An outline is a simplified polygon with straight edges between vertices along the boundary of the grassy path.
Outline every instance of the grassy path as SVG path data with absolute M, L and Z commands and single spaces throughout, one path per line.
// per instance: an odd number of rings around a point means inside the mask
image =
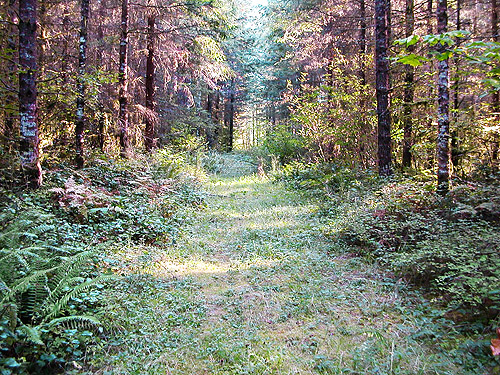
M 402 286 L 362 260 L 334 247 L 322 234 L 320 220 L 315 202 L 281 186 L 254 176 L 214 178 L 204 186 L 209 194 L 207 207 L 196 214 L 181 241 L 171 248 L 158 250 L 141 247 L 123 250 L 122 256 L 132 259 L 135 275 L 127 277 L 114 292 L 109 315 L 119 328 L 116 341 L 94 360 L 96 374 L 456 374 L 461 372 L 411 337 L 419 329 L 412 309 L 400 294 Z

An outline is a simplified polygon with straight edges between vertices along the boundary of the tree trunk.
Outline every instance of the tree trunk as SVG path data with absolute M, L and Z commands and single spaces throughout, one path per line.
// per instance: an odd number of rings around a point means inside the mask
M 45 75 L 45 62 L 46 52 L 48 45 L 48 38 L 47 31 L 48 27 L 47 16 L 47 0 L 39 0 L 38 3 L 39 5 L 37 13 L 38 32 L 37 49 L 38 57 L 37 55 L 38 69 L 37 77 L 40 79 L 44 79 Z
M 366 56 L 366 31 L 367 27 L 366 18 L 366 7 L 365 0 L 360 0 L 360 6 L 359 10 L 360 14 L 360 24 L 359 47 L 360 61 L 359 76 L 361 80 L 361 84 L 364 86 L 366 83 L 365 62 Z
M 437 192 L 443 196 L 449 191 L 449 71 L 448 58 L 438 62 L 438 127 L 437 150 L 438 167 L 437 176 L 438 181 Z M 447 0 L 438 0 L 436 11 L 437 13 L 437 32 L 440 34 L 447 32 L 447 23 L 448 19 L 447 12 Z M 437 50 L 440 54 L 446 52 L 446 46 L 438 43 Z
M 412 127 L 412 106 L 414 98 L 414 69 L 410 64 L 405 66 L 404 86 L 403 109 L 403 127 L 404 133 L 402 163 L 403 167 L 409 168 L 411 167 Z M 414 31 L 414 0 L 406 0 L 405 23 L 405 36 L 410 37 Z M 415 50 L 413 45 L 408 48 L 408 53 L 411 53 Z
M 230 101 L 229 110 L 229 151 L 233 151 L 234 126 L 235 103 L 235 94 L 234 81 L 234 77 L 231 81 Z
M 232 152 L 233 148 L 234 124 L 234 104 L 235 100 L 234 85 L 234 78 L 231 78 L 230 85 L 228 91 L 228 95 L 225 101 L 224 106 L 224 126 L 228 129 L 227 150 Z
M 221 144 L 220 143 L 220 139 L 219 139 L 221 132 L 220 128 L 221 126 L 220 116 L 221 106 L 221 95 L 219 90 L 218 89 L 215 93 L 215 97 L 213 107 L 213 121 L 215 125 L 214 131 L 215 147 L 216 147 Z
M 207 145 L 210 150 L 214 149 L 216 144 L 215 131 L 215 126 L 218 126 L 215 124 L 214 111 L 214 98 L 215 94 L 211 91 L 209 90 L 207 94 L 206 108 L 205 108 L 208 114 L 212 121 L 212 123 L 214 127 L 210 127 L 210 125 L 206 130 L 206 135 Z
M 42 176 L 39 155 L 39 131 L 37 119 L 37 89 L 36 85 L 37 59 L 36 31 L 37 27 L 37 0 L 19 0 L 19 63 L 20 67 L 19 78 L 19 104 L 20 126 L 20 138 L 19 149 L 22 172 L 28 186 L 35 188 L 40 187 L 42 180 Z
M 366 54 L 367 50 L 366 39 L 367 22 L 366 17 L 366 4 L 365 0 L 360 0 L 359 7 L 360 26 L 359 41 L 359 56 L 360 62 L 358 75 L 360 80 L 361 90 L 364 91 L 367 83 L 366 76 Z M 359 137 L 359 152 L 360 160 L 363 166 L 366 166 L 365 159 L 366 141 L 366 137 Z M 367 120 L 366 116 L 360 116 L 360 132 L 363 134 L 369 134 L 371 131 L 370 126 Z M 365 111 L 366 107 L 365 95 L 361 94 L 359 100 L 359 107 L 361 111 Z
M 433 34 L 433 27 L 432 23 L 433 15 L 433 0 L 427 0 L 427 34 Z
M 119 72 L 118 76 L 119 82 L 119 127 L 120 149 L 120 156 L 125 158 L 129 156 L 128 122 L 128 56 L 127 52 L 128 48 L 128 0 L 122 0 L 121 23 L 121 31 L 119 55 Z
M 429 35 L 434 33 L 434 28 L 433 21 L 434 17 L 433 6 L 433 0 L 427 0 L 427 34 Z M 434 150 L 427 150 L 426 155 L 426 159 L 424 165 L 426 169 L 434 169 L 435 158 L 436 154 Z M 429 82 L 428 85 L 428 113 L 434 111 L 434 85 Z M 434 47 L 429 47 L 427 54 L 427 58 L 429 59 L 428 66 L 428 72 L 429 77 L 434 77 L 435 73 L 435 63 L 432 54 L 431 49 Z M 427 128 L 432 130 L 433 124 L 433 119 L 429 115 L 427 123 Z M 432 80 L 433 78 L 429 78 Z
M 376 66 L 376 89 L 377 105 L 378 127 L 378 156 L 379 174 L 387 176 L 392 174 L 391 150 L 390 121 L 389 102 L 389 79 L 388 52 L 387 19 L 388 5 L 387 0 L 375 0 L 375 7 L 376 46 L 375 52 Z
M 75 131 L 76 153 L 76 159 L 75 159 L 77 168 L 82 168 L 84 164 L 84 136 L 85 118 L 84 114 L 85 100 L 85 91 L 86 87 L 85 83 L 86 63 L 86 55 L 88 38 L 88 34 L 87 30 L 88 22 L 90 0 L 81 0 L 80 36 L 79 43 L 79 64 L 77 90 L 77 100 L 76 104 L 77 108 L 76 113 Z
M 387 8 L 386 13 L 386 17 L 387 37 L 387 45 L 390 46 L 392 42 L 392 27 L 391 29 L 392 23 L 392 7 L 391 0 L 386 0 L 386 6 Z
M 6 56 L 7 64 L 7 74 L 9 89 L 5 96 L 5 123 L 4 136 L 7 141 L 8 148 L 11 152 L 16 146 L 15 141 L 18 135 L 15 129 L 16 108 L 17 104 L 16 89 L 17 83 L 16 79 L 17 73 L 16 55 L 15 53 L 17 46 L 15 36 L 15 26 L 18 22 L 16 9 L 15 8 L 15 0 L 9 0 L 7 12 L 8 22 L 9 20 L 8 31 Z
M 454 174 L 459 166 L 460 153 L 459 148 L 458 127 L 459 113 L 458 115 L 459 105 L 459 92 L 460 76 L 459 72 L 460 66 L 460 58 L 456 54 L 454 58 L 455 72 L 453 88 L 453 98 L 454 120 L 453 122 L 454 126 L 451 132 L 451 160 L 453 167 Z M 456 30 L 461 30 L 461 0 L 457 0 L 456 23 Z
M 151 15 L 148 18 L 147 47 L 148 53 L 146 67 L 146 82 L 145 80 L 146 88 L 146 108 L 151 111 L 151 115 L 146 115 L 145 128 L 145 144 L 146 150 L 150 152 L 155 146 L 156 133 L 155 128 L 155 119 L 152 115 L 156 111 L 155 100 L 155 72 L 154 57 L 155 51 L 154 47 L 155 29 L 155 17 Z
M 99 105 L 98 103 L 99 112 L 98 125 L 96 130 L 97 132 L 97 138 L 99 146 L 100 151 L 104 153 L 105 137 L 105 113 L 104 96 L 101 88 L 99 91 L 99 97 L 98 95 Z M 104 64 L 104 55 L 103 51 L 104 47 L 104 30 L 102 22 L 99 22 L 97 29 L 96 37 L 97 45 L 96 58 L 99 63 L 103 64 L 101 69 L 105 70 L 107 68 Z M 106 16 L 106 4 L 105 0 L 100 0 L 99 9 L 98 15 L 101 20 L 104 20 Z
M 497 0 L 492 0 L 491 16 L 491 20 L 492 40 L 498 43 L 499 39 L 498 20 L 498 7 Z M 500 139 L 498 132 L 493 133 L 492 152 L 492 162 L 493 170 L 497 172 L 499 165 L 499 153 Z M 500 111 L 500 95 L 499 91 L 493 91 L 492 97 L 491 108 L 494 114 L 495 124 L 498 124 L 500 119 L 499 113 Z
M 104 139 L 105 123 L 105 115 L 104 110 L 102 104 L 100 106 L 100 110 L 98 122 L 98 127 L 97 131 L 98 135 L 98 140 L 99 148 L 101 152 L 104 152 L 105 138 Z

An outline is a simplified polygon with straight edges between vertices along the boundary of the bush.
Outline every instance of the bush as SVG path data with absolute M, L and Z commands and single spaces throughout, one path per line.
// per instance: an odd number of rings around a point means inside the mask
M 278 128 L 266 136 L 263 142 L 263 147 L 267 155 L 272 155 L 277 156 L 281 164 L 286 164 L 297 158 L 305 153 L 305 141 L 300 135 L 292 133 L 286 129 Z
M 462 203 L 456 198 L 458 190 L 452 191 L 447 197 L 443 198 L 433 192 L 434 186 L 424 182 L 406 181 L 387 183 L 372 191 L 367 191 L 356 207 L 337 211 L 342 225 L 336 227 L 332 232 L 337 240 L 356 246 L 362 254 L 369 256 L 393 270 L 400 277 L 404 277 L 415 284 L 423 287 L 440 301 L 453 310 L 466 309 L 469 315 L 478 315 L 488 318 L 494 318 L 500 310 L 500 293 L 498 281 L 500 277 L 500 268 L 498 226 L 494 223 L 485 221 L 478 217 L 463 217 L 455 214 Z M 468 195 L 461 200 L 479 200 Z
M 100 324 L 95 315 L 100 302 L 99 289 L 110 276 L 102 275 L 98 277 L 94 264 L 95 254 L 80 247 L 65 246 L 61 243 L 57 231 L 59 220 L 52 215 L 42 211 L 30 204 L 14 199 L 16 206 L 10 205 L 0 217 L 0 291 L 0 367 L 2 374 L 19 373 L 52 373 L 61 369 L 67 359 L 77 360 L 84 354 L 74 340 L 85 340 L 94 334 L 90 332 Z M 71 328 L 74 346 L 61 348 L 60 342 Z
M 434 193 L 436 182 L 424 175 L 417 175 L 411 179 L 389 180 L 380 178 L 369 171 L 359 171 L 328 164 L 311 164 L 295 161 L 285 165 L 274 177 L 285 181 L 302 190 L 306 189 L 316 194 L 320 191 L 327 199 L 322 213 L 330 216 L 329 234 L 337 241 L 355 247 L 359 253 L 379 262 L 396 274 L 425 289 L 433 298 L 454 311 L 464 311 L 463 318 L 472 319 L 481 318 L 494 319 L 500 311 L 500 259 L 498 255 L 500 247 L 498 212 L 500 201 L 500 189 L 494 185 L 467 184 L 457 186 L 444 198 Z
M 104 281 L 112 279 L 112 275 L 103 275 L 100 267 L 107 263 L 102 259 L 109 244 L 160 244 L 173 241 L 181 229 L 183 218 L 175 214 L 182 206 L 201 207 L 204 203 L 204 197 L 188 179 L 180 178 L 187 162 L 183 155 L 160 149 L 153 157 L 144 157 L 123 162 L 95 158 L 84 170 L 75 171 L 68 167 L 47 172 L 45 186 L 37 191 L 17 194 L 4 190 L 0 190 L 0 372 L 4 374 L 19 373 L 51 374 L 62 371 L 68 362 L 83 360 L 86 344 L 100 340 L 96 335 L 101 327 L 97 317 L 105 303 L 101 295 Z

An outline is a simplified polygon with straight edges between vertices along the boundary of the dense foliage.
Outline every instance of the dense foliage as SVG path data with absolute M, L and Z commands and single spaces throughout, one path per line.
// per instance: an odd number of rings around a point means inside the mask
M 162 150 L 149 157 L 145 156 L 129 162 L 120 162 L 103 158 L 95 158 L 86 169 L 77 171 L 67 167 L 47 173 L 45 187 L 35 192 L 9 192 L 3 189 L 1 202 L 0 267 L 1 358 L 0 363 L 3 373 L 57 373 L 71 362 L 80 363 L 86 355 L 86 346 L 91 342 L 95 343 L 110 326 L 103 326 L 99 317 L 106 306 L 104 291 L 105 284 L 112 282 L 121 271 L 120 266 L 109 258 L 111 245 L 149 244 L 157 246 L 176 241 L 184 219 L 178 212 L 181 207 L 198 207 L 203 204 L 203 196 L 193 188 L 195 180 L 184 173 L 190 170 L 194 173 L 197 167 L 188 167 L 189 155 Z
M 326 198 L 323 208 L 319 213 L 329 224 L 326 234 L 348 252 L 358 254 L 391 270 L 396 278 L 401 278 L 423 289 L 428 300 L 444 309 L 440 315 L 450 319 L 462 335 L 476 334 L 480 336 L 491 331 L 498 323 L 500 308 L 500 267 L 498 256 L 500 245 L 498 234 L 500 222 L 499 198 L 500 188 L 497 184 L 473 183 L 458 185 L 444 197 L 435 193 L 432 176 L 418 175 L 411 177 L 400 176 L 390 179 L 381 179 L 376 174 L 361 170 L 354 170 L 329 164 L 309 164 L 294 162 L 284 167 L 275 177 L 290 183 L 295 187 Z M 478 343 L 479 348 L 463 346 L 456 356 L 470 355 L 478 361 L 490 364 L 489 347 Z M 463 338 L 456 338 L 457 342 L 462 342 Z

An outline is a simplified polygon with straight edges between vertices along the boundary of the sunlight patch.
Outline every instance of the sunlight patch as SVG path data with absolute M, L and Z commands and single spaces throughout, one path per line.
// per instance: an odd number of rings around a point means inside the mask
M 191 260 L 184 263 L 180 263 L 169 260 L 160 260 L 143 269 L 143 271 L 148 274 L 158 277 L 177 277 L 195 275 L 220 275 L 232 271 L 238 271 L 245 270 L 256 267 L 270 267 L 274 266 L 276 262 L 272 260 L 260 258 L 256 258 L 249 262 L 239 263 L 221 263 L 209 262 L 201 260 Z

